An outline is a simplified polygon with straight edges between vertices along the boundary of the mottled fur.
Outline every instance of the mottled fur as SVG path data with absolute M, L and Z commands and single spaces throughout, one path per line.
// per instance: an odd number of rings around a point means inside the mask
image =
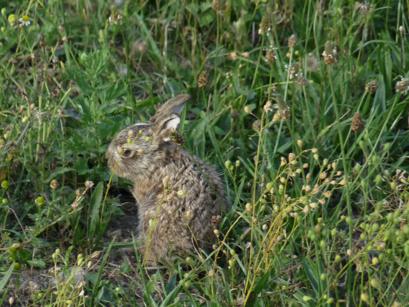
M 113 139 L 107 151 L 108 165 L 114 173 L 133 182 L 133 194 L 139 207 L 139 238 L 143 243 L 144 259 L 149 262 L 156 262 L 167 259 L 169 255 L 175 252 L 179 254 L 190 251 L 197 247 L 207 249 L 215 242 L 214 230 L 218 225 L 221 216 L 229 207 L 224 195 L 224 185 L 215 169 L 187 152 L 179 144 L 176 129 L 180 121 L 180 113 L 185 102 L 190 98 L 186 95 L 179 95 L 162 105 L 148 123 L 133 125 L 124 129 Z

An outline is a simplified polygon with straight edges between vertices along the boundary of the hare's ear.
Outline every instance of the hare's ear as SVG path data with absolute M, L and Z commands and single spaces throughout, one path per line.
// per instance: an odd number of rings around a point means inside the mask
M 182 94 L 170 99 L 160 106 L 153 117 L 150 119 L 151 123 L 157 125 L 161 123 L 165 120 L 174 115 L 180 116 L 186 102 L 186 101 L 190 99 L 190 96 L 186 94 Z M 180 122 L 180 117 L 179 120 Z
M 160 131 L 167 130 L 175 130 L 177 129 L 179 125 L 181 120 L 179 115 L 177 114 L 172 114 L 167 118 L 166 118 L 159 124 L 157 128 L 159 128 Z
M 190 99 L 190 95 L 183 94 L 175 97 L 167 101 L 159 108 L 154 116 L 150 120 L 153 126 L 154 137 L 158 143 L 164 142 L 168 142 L 171 140 L 172 136 L 176 130 L 179 126 L 181 120 L 180 115 L 187 100 Z
M 166 118 L 165 118 L 154 126 L 154 138 L 155 138 L 157 142 L 161 143 L 162 142 L 169 142 L 171 139 L 171 137 L 175 132 L 179 126 L 181 120 L 179 115 L 177 114 L 171 114 L 171 115 Z

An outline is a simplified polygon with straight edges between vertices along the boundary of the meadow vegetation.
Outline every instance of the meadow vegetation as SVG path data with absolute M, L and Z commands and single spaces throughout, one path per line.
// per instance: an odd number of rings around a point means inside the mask
M 128 306 L 144 304 L 148 306 L 336 306 L 407 306 L 409 302 L 409 97 L 409 23 L 409 2 L 400 0 L 358 2 L 347 0 L 313 1 L 224 0 L 202 1 L 92 0 L 1 1 L 0 33 L 0 304 L 43 306 Z M 147 120 L 158 104 L 179 93 L 189 93 L 192 97 L 184 113 L 181 131 L 186 149 L 217 167 L 224 179 L 232 208 L 224 218 L 212 251 L 180 258 L 156 271 L 143 267 L 135 238 L 135 207 L 128 191 L 130 183 L 111 175 L 105 161 L 106 146 L 120 129 L 138 121 Z

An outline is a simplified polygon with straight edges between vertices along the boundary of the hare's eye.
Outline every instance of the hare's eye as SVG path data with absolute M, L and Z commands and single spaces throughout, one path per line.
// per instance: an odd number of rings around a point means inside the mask
M 124 149 L 122 153 L 122 156 L 126 158 L 130 158 L 133 154 L 133 151 L 129 149 Z

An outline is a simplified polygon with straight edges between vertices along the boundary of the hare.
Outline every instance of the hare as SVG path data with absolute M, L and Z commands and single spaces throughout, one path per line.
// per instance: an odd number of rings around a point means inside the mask
M 145 262 L 154 263 L 165 261 L 174 253 L 183 254 L 190 252 L 197 248 L 208 249 L 215 242 L 216 238 L 214 231 L 218 226 L 221 216 L 225 213 L 229 206 L 224 193 L 224 186 L 221 179 L 215 169 L 183 149 L 179 142 L 180 138 L 176 130 L 181 122 L 180 115 L 186 102 L 190 99 L 189 95 L 179 95 L 164 103 L 147 123 L 138 123 L 125 128 L 116 135 L 108 147 L 106 154 L 108 165 L 112 172 L 120 177 L 128 179 L 133 183 L 132 193 L 138 205 L 138 237 L 142 243 L 143 258 Z

